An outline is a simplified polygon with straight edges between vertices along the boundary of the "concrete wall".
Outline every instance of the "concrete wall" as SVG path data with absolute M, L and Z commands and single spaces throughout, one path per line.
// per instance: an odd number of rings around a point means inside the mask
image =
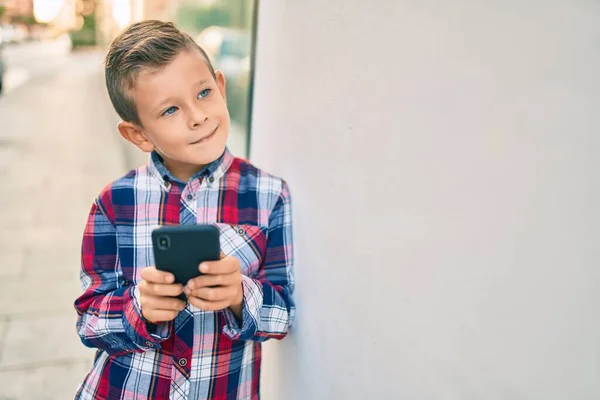
M 372 1 L 356 0 L 260 1 L 257 64 L 251 158 L 256 164 L 288 179 L 293 191 L 296 235 L 298 320 L 292 335 L 267 347 L 263 394 L 267 400 L 374 399 L 600 399 L 600 207 L 600 2 L 590 0 Z

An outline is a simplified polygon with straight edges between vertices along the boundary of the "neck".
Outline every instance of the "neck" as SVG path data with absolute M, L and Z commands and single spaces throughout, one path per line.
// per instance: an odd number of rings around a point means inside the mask
M 194 165 L 176 162 L 172 161 L 173 160 L 164 159 L 164 164 L 174 176 L 182 182 L 187 183 L 191 177 L 201 170 L 206 166 L 202 165 Z

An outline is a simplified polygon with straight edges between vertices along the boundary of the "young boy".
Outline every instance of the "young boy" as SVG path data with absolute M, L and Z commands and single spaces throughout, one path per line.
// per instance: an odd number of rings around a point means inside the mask
M 145 21 L 131 26 L 115 39 L 106 58 L 106 82 L 111 101 L 122 120 L 118 127 L 120 134 L 135 146 L 151 154 L 147 165 L 131 172 L 106 187 L 93 203 L 83 237 L 81 279 L 84 293 L 74 302 L 78 315 L 77 329 L 83 344 L 98 349 L 93 366 L 76 395 L 76 399 L 258 399 L 262 340 L 285 337 L 294 316 L 290 195 L 286 183 L 233 156 L 226 147 L 230 120 L 226 104 L 224 75 L 214 71 L 204 51 L 171 23 Z M 165 224 L 215 224 L 220 230 L 222 260 L 199 265 L 202 275 L 183 286 L 174 283 L 174 276 L 154 268 L 151 235 L 152 229 Z M 183 292 L 189 297 L 187 303 L 176 298 Z

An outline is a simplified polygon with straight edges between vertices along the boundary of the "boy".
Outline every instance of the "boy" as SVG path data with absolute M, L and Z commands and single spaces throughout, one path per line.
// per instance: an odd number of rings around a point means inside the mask
M 226 147 L 229 119 L 225 96 L 225 78 L 221 72 L 214 71 L 204 51 L 171 23 L 145 21 L 131 26 L 113 41 L 107 56 L 105 68 L 107 89 L 114 107 L 121 118 L 118 128 L 124 138 L 151 156 L 147 166 L 134 170 L 106 187 L 93 204 L 83 236 L 81 279 L 84 293 L 74 302 L 78 315 L 77 329 L 83 344 L 98 349 L 93 366 L 76 395 L 76 399 L 258 399 L 261 352 L 260 342 L 285 336 L 294 317 L 290 195 L 286 183 L 231 155 Z M 221 232 L 222 260 L 199 265 L 202 275 L 183 286 L 174 283 L 174 276 L 153 267 L 151 230 L 163 224 L 215 224 Z M 187 303 L 175 297 L 183 292 L 189 297 Z

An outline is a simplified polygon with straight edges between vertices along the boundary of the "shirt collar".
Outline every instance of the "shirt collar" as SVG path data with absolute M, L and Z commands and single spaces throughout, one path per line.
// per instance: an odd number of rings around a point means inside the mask
M 204 167 L 190 178 L 190 181 L 196 179 L 201 179 L 204 177 L 211 177 L 215 180 L 220 179 L 227 171 L 233 162 L 234 157 L 226 146 L 222 155 L 217 159 Z M 168 186 L 170 182 L 178 182 L 185 185 L 188 182 L 182 182 L 171 173 L 164 164 L 163 159 L 156 151 L 153 151 L 150 156 L 148 163 L 148 170 L 150 174 L 157 178 L 164 187 Z

